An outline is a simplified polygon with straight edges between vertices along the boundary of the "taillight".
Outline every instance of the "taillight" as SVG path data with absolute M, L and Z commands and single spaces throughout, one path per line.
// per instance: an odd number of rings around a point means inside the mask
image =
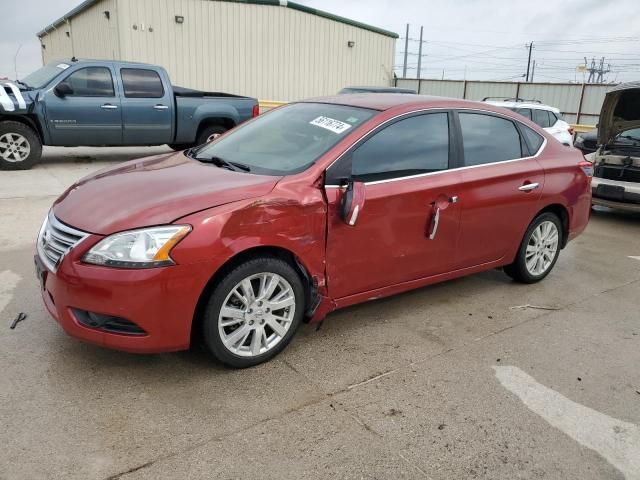
M 594 168 L 592 163 L 586 160 L 582 161 L 578 164 L 578 165 L 582 170 L 588 177 L 592 177 L 594 172 Z
M 255 104 L 252 109 L 252 117 L 257 117 L 260 113 L 259 108 L 259 104 Z
M 574 134 L 574 128 L 570 127 L 568 129 L 569 134 L 572 135 Z

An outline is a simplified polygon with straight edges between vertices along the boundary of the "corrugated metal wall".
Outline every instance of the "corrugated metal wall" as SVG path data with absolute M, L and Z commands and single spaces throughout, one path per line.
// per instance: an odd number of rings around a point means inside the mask
M 74 56 L 79 58 L 112 59 L 118 58 L 120 54 L 119 50 L 117 0 L 103 0 L 88 8 L 81 14 L 70 19 L 64 24 L 49 32 L 41 38 L 41 43 L 44 47 L 43 52 L 43 59 L 45 63 L 55 59 L 68 59 Z M 104 11 L 109 11 L 110 19 L 106 18 Z
M 583 85 L 581 84 L 527 83 L 437 80 L 397 79 L 397 86 L 418 90 L 420 94 L 462 98 L 479 101 L 486 97 L 514 97 L 540 100 L 542 103 L 559 108 L 569 123 L 578 123 L 577 113 L 580 112 L 579 124 L 597 125 L 600 110 L 605 94 L 612 85 L 585 84 L 581 108 L 580 101 Z
M 290 101 L 313 96 L 333 94 L 348 85 L 391 85 L 395 38 L 286 7 L 203 0 L 117 0 L 119 34 L 120 59 L 158 64 L 166 68 L 175 84 L 187 87 L 247 95 L 269 100 Z M 99 24 L 115 25 L 115 18 L 107 23 L 102 13 L 105 9 L 103 3 L 116 0 L 104 0 L 97 5 L 73 18 L 73 36 L 78 31 L 96 31 Z M 106 40 L 101 37 L 95 41 L 88 37 L 81 55 L 86 57 L 111 58 L 111 50 L 105 52 L 105 47 L 117 44 L 119 40 Z M 51 33 L 41 39 L 47 46 L 45 61 L 53 50 L 57 56 L 72 56 L 68 45 L 49 47 L 53 40 Z M 176 14 L 184 17 L 184 24 L 175 23 Z M 354 47 L 347 47 L 348 40 L 355 42 Z

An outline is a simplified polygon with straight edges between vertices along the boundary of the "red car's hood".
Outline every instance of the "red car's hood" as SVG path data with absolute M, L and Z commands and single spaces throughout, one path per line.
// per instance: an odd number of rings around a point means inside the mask
M 53 208 L 54 215 L 64 223 L 87 232 L 106 235 L 118 231 L 154 225 L 166 224 L 193 212 L 240 200 L 262 196 L 271 191 L 280 177 L 264 176 L 232 171 L 187 158 L 183 153 L 173 153 L 133 161 L 103 170 L 80 180 L 59 197 Z

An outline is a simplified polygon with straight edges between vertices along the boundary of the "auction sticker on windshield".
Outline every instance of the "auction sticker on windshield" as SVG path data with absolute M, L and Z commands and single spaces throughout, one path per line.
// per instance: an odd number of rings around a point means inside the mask
M 352 127 L 351 125 L 341 121 L 324 116 L 320 116 L 309 122 L 311 124 L 331 131 L 337 134 L 342 133 Z

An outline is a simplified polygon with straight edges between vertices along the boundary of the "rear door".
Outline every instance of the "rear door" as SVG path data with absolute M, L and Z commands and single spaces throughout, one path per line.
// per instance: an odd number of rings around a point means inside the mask
M 459 126 L 461 132 L 463 163 L 459 193 L 461 212 L 461 232 L 458 250 L 459 268 L 465 268 L 499 260 L 520 244 L 524 232 L 536 213 L 544 181 L 544 171 L 529 148 L 535 148 L 536 153 L 542 144 L 542 138 L 526 126 L 499 115 L 468 110 L 458 112 Z M 524 128 L 540 139 L 537 147 L 529 147 L 524 135 Z
M 393 121 L 368 136 L 336 162 L 327 172 L 326 193 L 329 205 L 327 259 L 328 286 L 332 297 L 339 298 L 449 271 L 454 266 L 460 211 L 455 199 L 458 191 L 459 171 L 449 169 L 454 159 L 454 144 L 449 141 L 451 113 L 441 112 L 413 115 Z M 344 175 L 365 183 L 365 202 L 354 226 L 345 225 L 339 215 L 339 208 L 344 189 L 339 184 Z M 432 229 L 436 208 L 440 208 L 438 228 Z
M 131 68 L 120 68 L 123 97 L 122 107 L 124 128 L 123 141 L 125 145 L 159 145 L 173 142 L 173 138 L 174 98 L 170 89 L 165 88 L 163 80 L 155 69 L 139 67 Z
M 112 67 L 103 66 L 88 66 L 77 69 L 62 77 L 58 83 L 67 83 L 73 91 L 61 98 L 56 95 L 53 89 L 48 90 L 44 95 L 45 115 L 52 145 L 67 146 L 85 146 L 120 145 L 122 141 L 122 115 L 120 98 L 115 87 Z

